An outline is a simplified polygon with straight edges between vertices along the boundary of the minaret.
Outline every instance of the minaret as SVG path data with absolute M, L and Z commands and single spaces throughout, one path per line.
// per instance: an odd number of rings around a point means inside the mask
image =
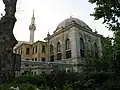
M 31 21 L 31 25 L 29 26 L 30 34 L 30 43 L 34 43 L 34 32 L 36 29 L 35 23 L 34 10 L 33 11 L 33 15 Z

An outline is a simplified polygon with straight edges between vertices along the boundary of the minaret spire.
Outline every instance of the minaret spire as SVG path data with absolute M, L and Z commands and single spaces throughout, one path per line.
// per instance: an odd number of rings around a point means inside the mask
M 34 10 L 33 11 L 33 15 L 31 19 L 31 24 L 34 24 L 35 26 L 35 21 Z
M 35 21 L 34 10 L 33 11 L 33 15 L 31 19 L 31 25 L 29 26 L 30 34 L 30 43 L 34 43 L 34 31 L 36 30 Z
M 33 11 L 33 18 L 34 16 L 34 9 Z

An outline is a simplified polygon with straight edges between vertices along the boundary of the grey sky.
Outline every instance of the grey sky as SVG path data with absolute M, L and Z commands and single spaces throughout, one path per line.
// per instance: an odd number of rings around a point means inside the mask
M 31 20 L 33 9 L 35 10 L 36 23 L 35 40 L 43 40 L 46 36 L 48 32 L 49 31 L 51 35 L 56 28 L 59 23 L 68 18 L 69 18 L 71 14 L 73 17 L 78 18 L 86 23 L 94 32 L 95 28 L 97 30 L 99 34 L 101 34 L 105 36 L 112 36 L 112 32 L 108 31 L 106 27 L 105 29 L 105 25 L 102 24 L 102 20 L 94 20 L 94 17 L 90 16 L 90 12 L 91 14 L 94 10 L 94 6 L 89 3 L 88 0 L 18 0 L 17 9 L 19 10 L 16 13 L 17 21 L 15 25 L 14 32 L 15 36 L 17 40 L 25 41 L 29 41 L 29 26 L 31 22 Z M 0 2 L 0 13 L 4 13 L 4 5 L 2 1 L 2 0 Z M 19 6 L 20 8 L 20 9 L 18 8 Z

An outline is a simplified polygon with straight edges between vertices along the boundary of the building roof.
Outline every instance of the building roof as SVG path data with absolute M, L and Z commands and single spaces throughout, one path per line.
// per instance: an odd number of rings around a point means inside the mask
M 65 28 L 73 23 L 75 23 L 86 29 L 90 31 L 92 31 L 92 29 L 85 23 L 81 20 L 77 18 L 69 17 L 71 18 L 66 19 L 60 23 L 57 27 L 55 32 L 57 32 L 62 29 Z
M 25 44 L 33 45 L 37 43 L 47 43 L 43 41 L 38 41 L 40 40 L 37 41 L 33 43 L 32 43 L 25 41 L 18 41 L 18 44 L 15 45 L 14 49 L 18 48 L 20 45 Z
M 14 49 L 18 47 L 22 44 L 24 43 L 28 44 L 32 44 L 30 42 L 24 41 L 18 41 L 18 42 L 14 47 Z

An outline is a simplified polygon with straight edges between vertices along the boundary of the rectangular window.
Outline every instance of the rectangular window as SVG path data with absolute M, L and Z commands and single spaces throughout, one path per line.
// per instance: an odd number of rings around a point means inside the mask
M 42 62 L 45 62 L 45 58 L 43 56 L 42 58 Z
M 29 65 L 30 64 L 25 64 L 25 67 L 28 67 Z
M 53 62 L 54 60 L 54 55 L 53 55 L 50 57 L 50 61 Z
M 22 54 L 22 47 L 21 49 L 21 56 Z
M 95 53 L 95 58 L 99 59 L 97 58 L 100 58 L 98 56 L 98 52 Z
M 71 50 L 67 51 L 66 52 L 66 59 L 71 58 Z
M 81 55 L 81 57 L 84 57 L 84 50 L 81 49 L 80 51 Z
M 30 54 L 30 48 L 26 48 L 26 54 Z
M 35 61 L 37 61 L 37 58 L 35 58 Z
M 45 53 L 45 47 L 46 46 L 42 45 L 42 53 Z
M 42 71 L 42 74 L 45 74 L 45 71 Z
M 18 51 L 18 54 L 20 54 L 20 48 Z
M 33 53 L 34 55 L 34 46 L 32 51 Z
M 61 60 L 61 53 L 58 53 L 57 56 L 57 60 Z
M 37 45 L 35 48 L 35 53 L 37 53 Z
M 36 72 L 34 72 L 34 75 L 36 75 Z

